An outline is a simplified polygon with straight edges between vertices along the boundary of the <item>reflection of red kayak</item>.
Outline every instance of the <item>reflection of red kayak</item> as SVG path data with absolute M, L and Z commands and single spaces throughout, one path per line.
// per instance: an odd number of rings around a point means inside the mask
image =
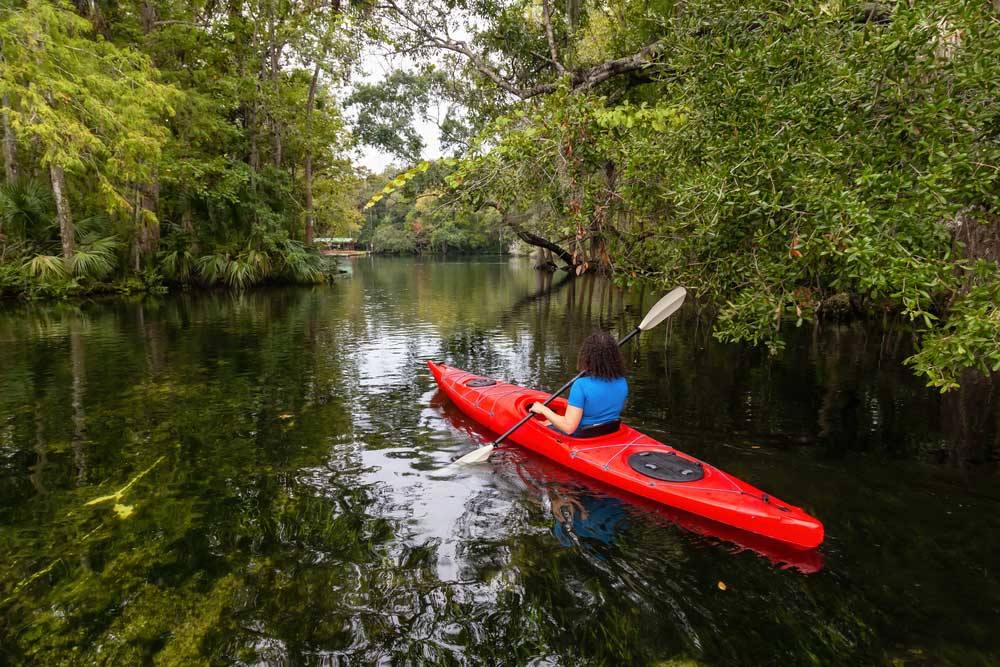
M 823 540 L 823 525 L 801 509 L 788 504 L 726 473 L 655 440 L 625 425 L 609 435 L 584 439 L 573 438 L 553 431 L 536 420 L 530 420 L 510 436 L 511 440 L 573 470 L 652 501 L 752 533 L 807 549 L 816 548 Z M 502 433 L 522 418 L 531 403 L 544 401 L 548 394 L 489 379 L 429 361 L 429 366 L 439 386 L 465 414 L 494 432 Z M 565 399 L 555 399 L 552 407 L 561 413 L 565 408 Z

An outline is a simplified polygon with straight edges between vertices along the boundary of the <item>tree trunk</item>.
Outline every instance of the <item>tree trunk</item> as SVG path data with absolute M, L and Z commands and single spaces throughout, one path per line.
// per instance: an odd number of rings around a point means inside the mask
M 62 254 L 65 259 L 69 259 L 75 254 L 75 233 L 65 185 L 65 175 L 62 166 L 55 163 L 50 163 L 50 175 L 55 202 L 62 246 Z
M 512 229 L 521 240 L 530 245 L 548 250 L 553 254 L 557 256 L 566 264 L 568 269 L 576 269 L 578 263 L 571 253 L 556 244 L 525 229 L 512 220 L 509 214 L 502 206 L 495 202 L 490 201 L 483 204 L 492 207 L 500 213 L 502 217 L 502 224 Z
M 311 247 L 314 237 L 313 194 L 312 190 L 313 180 L 311 148 L 308 147 L 309 136 L 306 137 L 307 144 L 304 161 L 304 177 L 306 218 L 305 239 L 305 244 Z M 309 92 L 306 111 L 306 131 L 308 136 L 311 126 L 311 116 L 315 101 L 315 97 L 320 69 L 319 62 L 315 66 Z
M 0 121 L 3 127 L 3 156 L 7 183 L 16 185 L 18 178 L 16 156 L 16 146 L 14 136 L 6 110 L 9 106 L 9 96 L 4 95 L 0 104 Z M 4 253 L 6 245 L 6 237 L 3 231 L 3 221 L 0 217 L 0 257 Z
M 518 225 L 508 220 L 507 224 L 515 233 L 519 238 L 530 245 L 546 249 L 558 257 L 571 269 L 575 269 L 578 264 L 571 253 L 548 240 L 524 229 Z
M 152 183 L 136 187 L 136 246 L 134 254 L 135 260 L 134 268 L 137 272 L 141 270 L 143 259 L 149 257 L 157 251 L 160 234 L 160 228 L 157 210 L 159 191 L 158 179 L 153 178 Z
M 253 173 L 256 174 L 260 171 L 260 163 L 256 129 L 257 115 L 255 109 L 256 102 L 251 102 L 246 114 L 247 118 L 247 130 L 250 134 L 250 150 L 248 162 Z M 256 179 L 254 179 L 254 190 L 256 187 Z
M 182 197 L 182 203 L 183 209 L 181 213 L 180 222 L 181 228 L 183 232 L 193 235 L 194 231 L 193 223 L 193 219 L 191 207 L 186 197 Z
M 0 121 L 3 127 L 3 154 L 5 169 L 5 174 L 7 182 L 13 184 L 18 182 L 18 171 L 15 136 L 6 109 L 9 108 L 9 97 L 4 95 L 2 101 L 2 111 L 0 111 Z
M 567 0 L 566 5 L 566 18 L 570 39 L 572 39 L 575 33 L 579 23 L 581 4 L 580 0 Z
M 270 75 L 274 97 L 273 105 L 277 105 L 280 93 L 279 78 L 280 66 L 280 54 L 282 46 L 277 43 L 276 28 L 277 19 L 272 17 L 270 22 L 269 35 L 270 44 L 269 49 Z M 283 161 L 282 129 L 280 121 L 271 116 L 271 125 L 273 140 L 273 154 L 274 165 L 280 169 Z

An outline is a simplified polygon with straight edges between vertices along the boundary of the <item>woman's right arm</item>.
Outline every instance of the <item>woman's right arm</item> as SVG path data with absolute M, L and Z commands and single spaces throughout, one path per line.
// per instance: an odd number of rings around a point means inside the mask
M 531 412 L 544 415 L 553 425 L 565 434 L 571 434 L 576 431 L 582 419 L 583 413 L 582 409 L 574 406 L 567 406 L 566 415 L 560 415 L 540 403 L 535 403 L 529 408 Z

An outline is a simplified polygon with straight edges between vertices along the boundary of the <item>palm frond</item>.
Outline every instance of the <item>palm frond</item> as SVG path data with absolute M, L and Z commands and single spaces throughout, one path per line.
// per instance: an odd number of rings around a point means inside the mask
M 167 278 L 172 280 L 187 281 L 193 273 L 196 265 L 196 261 L 192 253 L 187 250 L 175 250 L 173 251 L 160 253 L 159 258 L 160 258 L 159 265 Z
M 255 278 L 255 282 L 267 278 L 271 273 L 271 257 L 266 253 L 259 250 L 248 250 L 241 255 L 241 259 L 253 268 Z
M 297 250 L 294 246 L 286 246 L 285 250 L 279 254 L 281 262 L 281 273 L 287 278 L 295 282 L 307 284 L 321 283 L 326 279 L 321 267 L 321 258 L 302 249 Z
M 227 268 L 231 261 L 228 254 L 213 254 L 203 256 L 196 261 L 197 269 L 203 281 L 208 284 L 216 284 L 222 281 L 225 277 L 227 272 Z
M 49 189 L 38 181 L 27 180 L 16 183 L 6 182 L 0 186 L 0 217 L 9 233 L 17 233 L 21 238 L 39 234 L 52 223 L 53 198 Z
M 225 272 L 225 281 L 231 287 L 238 289 L 243 289 L 257 282 L 258 278 L 255 267 L 242 256 L 240 256 L 231 260 L 226 267 Z
M 87 244 L 79 246 L 74 254 L 69 260 L 69 267 L 74 276 L 82 278 L 101 279 L 106 277 L 115 270 L 116 251 L 120 248 L 120 243 L 115 236 L 93 239 Z
M 75 228 L 76 236 L 80 244 L 84 245 L 91 244 L 103 238 L 117 238 L 113 236 L 109 237 L 101 236 L 107 233 L 110 222 L 105 216 L 99 215 L 94 215 L 78 220 L 75 224 Z
M 23 271 L 30 277 L 43 282 L 51 282 L 68 276 L 68 272 L 66 263 L 62 257 L 53 255 L 37 255 L 26 260 L 22 266 Z

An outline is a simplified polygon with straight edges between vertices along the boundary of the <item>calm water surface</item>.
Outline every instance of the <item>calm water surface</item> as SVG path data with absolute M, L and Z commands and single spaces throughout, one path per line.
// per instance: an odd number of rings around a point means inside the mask
M 0 665 L 1000 665 L 1000 491 L 997 471 L 1000 396 L 987 384 L 941 399 L 900 367 L 912 337 L 903 329 L 843 325 L 791 332 L 788 351 L 774 360 L 755 350 L 713 342 L 695 304 L 627 349 L 632 394 L 626 416 L 632 425 L 806 509 L 826 522 L 827 540 L 818 554 L 787 555 L 615 494 L 512 446 L 487 464 L 442 476 L 448 461 L 489 437 L 439 395 L 423 361 L 430 358 L 531 386 L 554 389 L 572 374 L 576 347 L 592 329 L 631 330 L 659 294 L 618 290 L 595 278 L 565 282 L 508 259 L 444 262 L 361 258 L 351 277 L 329 287 L 179 295 L 156 300 L 0 307 Z

